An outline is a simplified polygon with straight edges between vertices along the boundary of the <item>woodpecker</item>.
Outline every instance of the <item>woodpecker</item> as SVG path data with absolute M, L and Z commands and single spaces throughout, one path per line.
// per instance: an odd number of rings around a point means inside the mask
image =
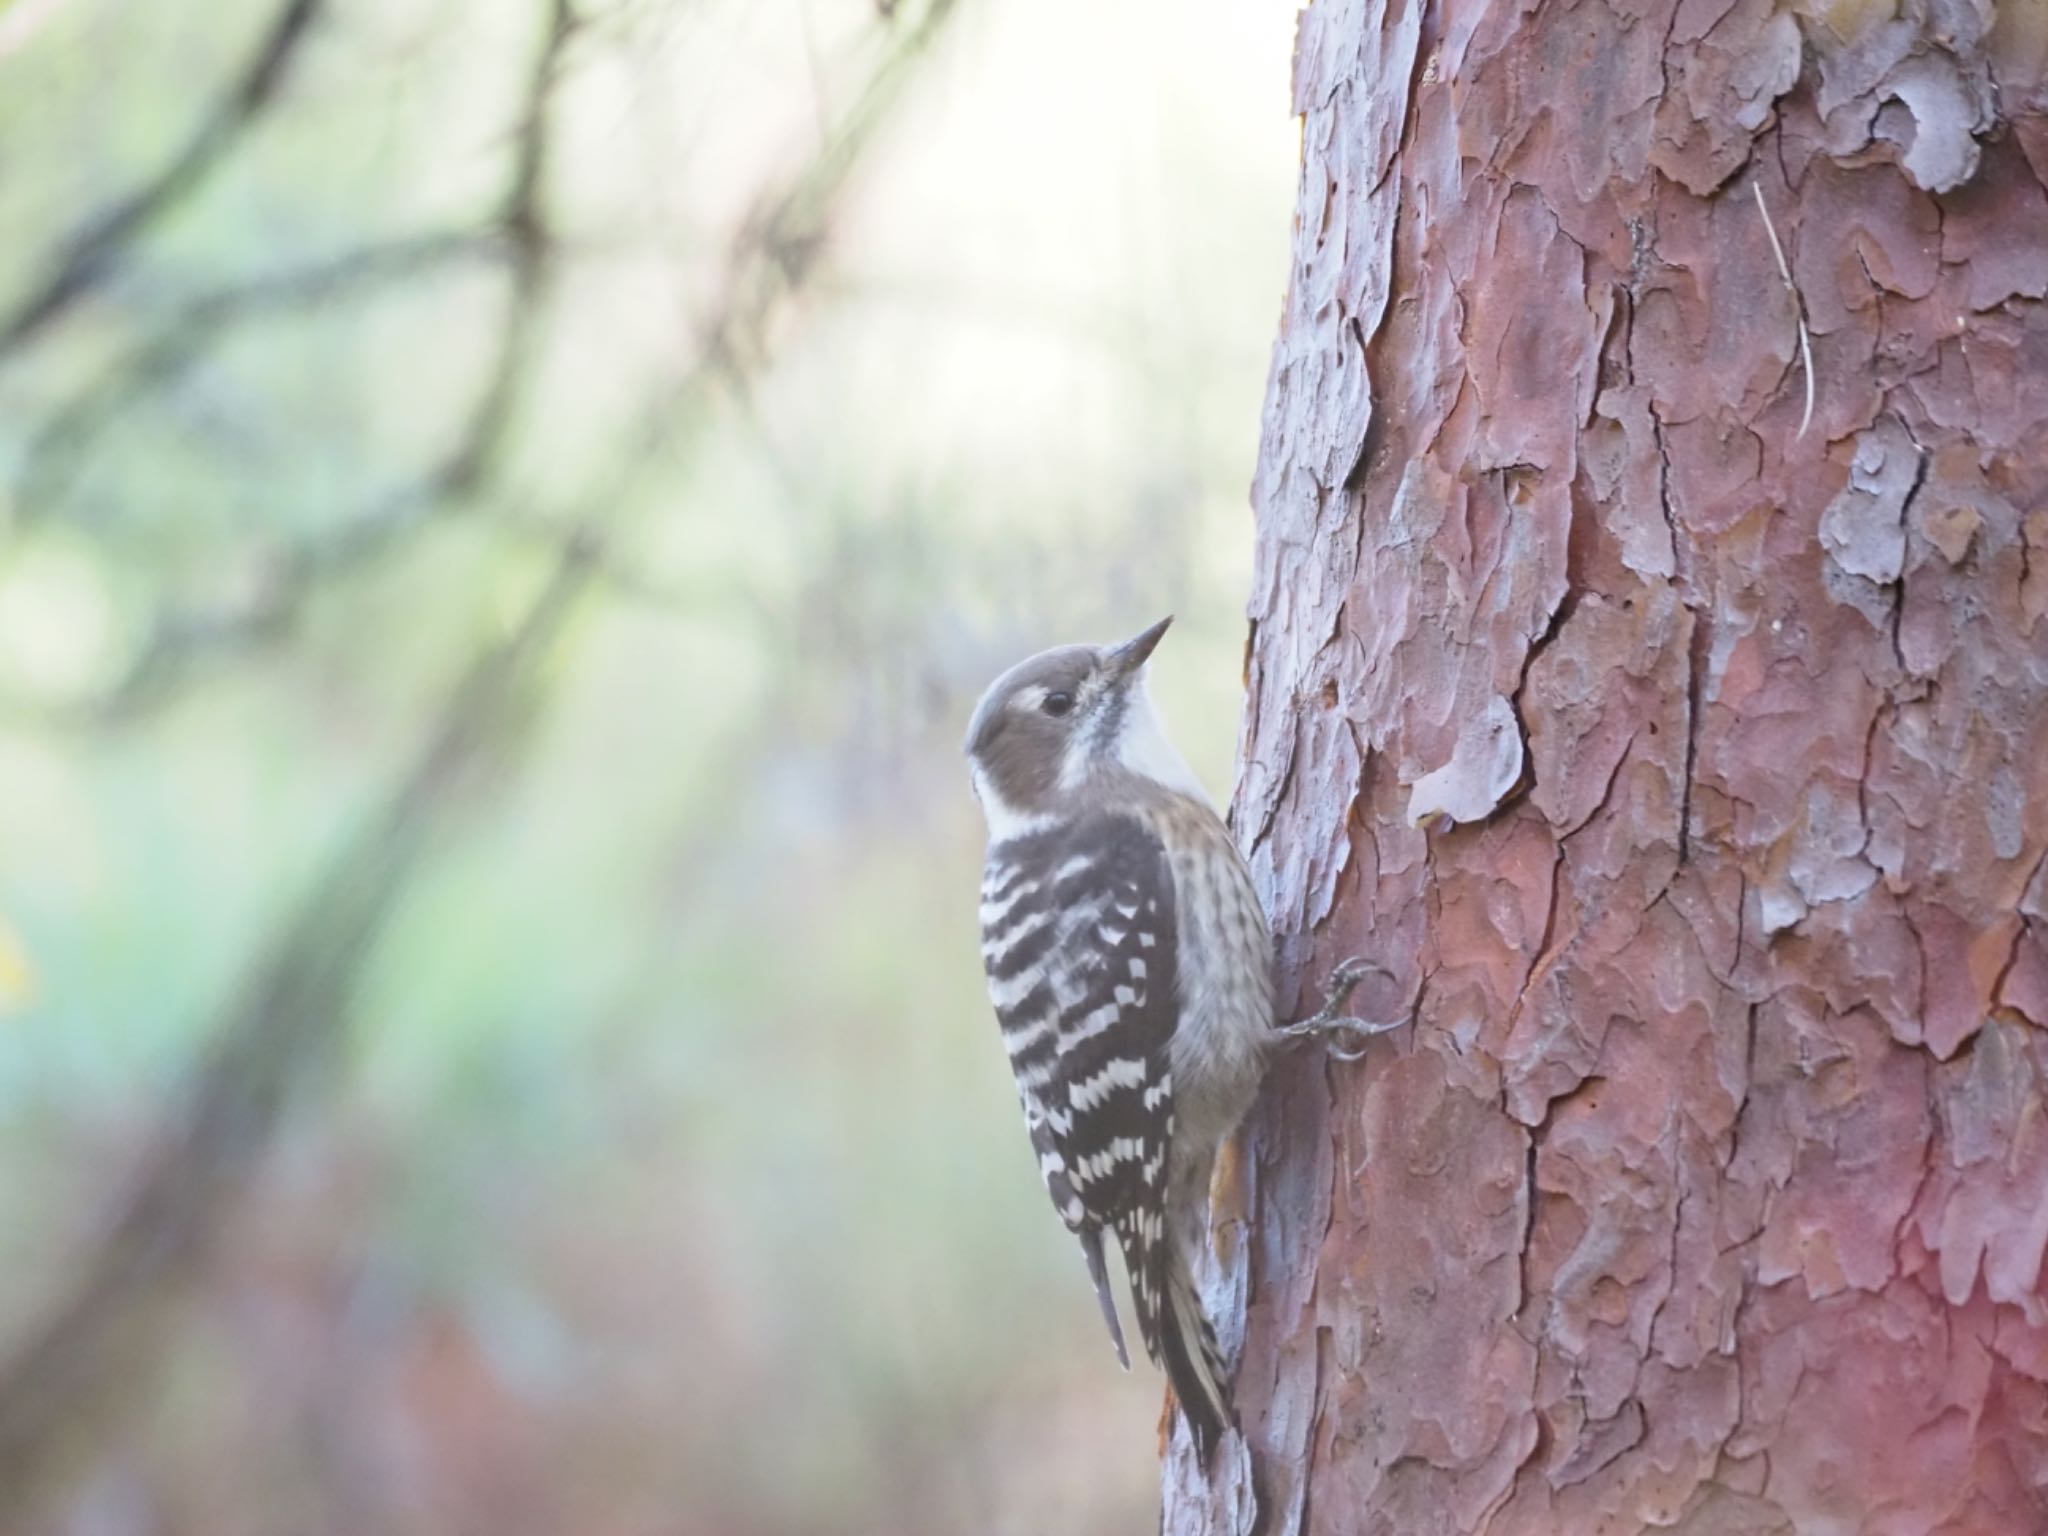
M 1208 1195 L 1217 1152 L 1253 1103 L 1271 1050 L 1284 1038 L 1334 1028 L 1379 1030 L 1334 1012 L 1364 966 L 1341 966 L 1324 1010 L 1299 1026 L 1276 1026 L 1269 924 L 1242 856 L 1199 781 L 1169 740 L 1147 688 L 1147 664 L 1171 617 L 1117 646 L 1059 646 L 1018 663 L 989 686 L 971 717 L 965 749 L 989 838 L 979 906 L 985 974 L 1035 1152 L 1055 1209 L 1079 1242 L 1119 1361 L 1130 1363 L 1104 1260 L 1103 1234 L 1113 1236 L 1126 1267 L 1138 1331 L 1148 1357 L 1165 1371 L 1202 1457 L 1235 1421 L 1227 1371 L 1195 1283 L 1195 1263 L 1208 1239 Z

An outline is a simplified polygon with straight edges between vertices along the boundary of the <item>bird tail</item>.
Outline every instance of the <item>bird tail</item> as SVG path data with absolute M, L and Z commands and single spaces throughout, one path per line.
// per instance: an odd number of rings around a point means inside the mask
M 1160 1335 L 1162 1363 L 1188 1421 L 1201 1457 L 1205 1459 L 1226 1428 L 1236 1428 L 1225 1363 L 1188 1265 L 1176 1254 L 1168 1264 L 1167 1309 Z
M 1129 1358 L 1115 1304 L 1103 1255 L 1100 1229 L 1089 1225 L 1078 1234 L 1100 1307 L 1120 1363 L 1127 1372 L 1129 1368 Z
M 1236 1427 L 1225 1363 L 1197 1289 L 1188 1259 L 1159 1230 L 1147 1228 L 1141 1215 L 1116 1231 L 1131 1280 L 1134 1309 L 1140 1335 L 1150 1358 L 1164 1370 L 1189 1424 L 1199 1454 L 1205 1460 L 1225 1429 Z

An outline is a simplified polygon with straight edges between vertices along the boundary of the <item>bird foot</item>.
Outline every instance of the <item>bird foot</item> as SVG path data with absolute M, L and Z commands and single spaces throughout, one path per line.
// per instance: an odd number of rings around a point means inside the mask
M 1355 957 L 1340 964 L 1332 974 L 1323 1005 L 1314 1015 L 1293 1024 L 1278 1027 L 1277 1033 L 1293 1040 L 1344 1033 L 1365 1039 L 1398 1028 L 1409 1021 L 1406 1017 L 1389 1021 L 1369 1021 L 1339 1012 L 1358 983 L 1368 975 L 1374 974 L 1391 977 L 1393 973 L 1373 962 Z M 1343 1061 L 1354 1061 L 1362 1058 L 1363 1050 L 1340 1051 L 1332 1045 L 1330 1056 Z

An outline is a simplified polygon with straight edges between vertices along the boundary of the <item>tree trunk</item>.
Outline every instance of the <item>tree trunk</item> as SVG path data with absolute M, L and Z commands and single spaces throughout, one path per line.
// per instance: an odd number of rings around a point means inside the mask
M 1243 765 L 1234 813 L 1305 1002 L 1335 960 L 1357 952 L 1393 973 L 1360 989 L 1354 1012 L 1415 1017 L 1351 1065 L 1306 1052 L 1278 1067 L 1251 1122 L 1213 1293 L 1242 1325 L 1238 1392 L 1248 1443 L 1204 1473 L 1183 1443 L 1168 1458 L 1168 1533 L 2015 1533 L 2048 1531 L 2048 873 L 2048 70 L 2048 4 L 2030 0 L 1652 0 L 1319 0 L 1301 18 L 1294 94 L 1305 137 L 1294 268 L 1265 411 Z

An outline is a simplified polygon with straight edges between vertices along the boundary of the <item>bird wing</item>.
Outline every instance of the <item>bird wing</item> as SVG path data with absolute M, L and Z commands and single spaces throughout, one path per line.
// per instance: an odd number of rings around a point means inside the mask
M 1168 1052 L 1178 1013 L 1176 909 L 1170 863 L 1155 832 L 1131 816 L 1099 812 L 992 847 L 983 887 L 983 949 L 990 990 L 1040 1168 L 1060 1217 L 1080 1236 L 1120 1357 L 1124 1352 L 1100 1256 L 1100 1233 L 1110 1229 L 1123 1249 L 1147 1352 L 1157 1358 L 1158 1315 L 1164 1280 L 1166 1179 L 1174 1110 Z

